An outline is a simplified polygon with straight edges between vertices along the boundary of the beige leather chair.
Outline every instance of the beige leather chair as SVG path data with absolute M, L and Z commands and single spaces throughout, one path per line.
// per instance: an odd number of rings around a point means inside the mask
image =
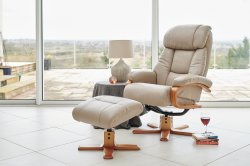
M 172 128 L 172 116 L 178 116 L 183 115 L 188 112 L 189 109 L 200 108 L 201 106 L 195 103 L 199 101 L 202 89 L 209 92 L 212 85 L 212 83 L 209 79 L 205 78 L 208 70 L 212 43 L 212 35 L 210 26 L 202 25 L 180 25 L 182 26 L 177 26 L 171 29 L 165 34 L 164 41 L 164 49 L 158 63 L 152 71 L 143 71 L 131 72 L 129 75 L 129 80 L 131 83 L 126 86 L 124 92 L 124 97 L 138 101 L 145 105 L 145 109 L 150 110 L 163 114 L 161 117 L 160 128 L 159 130 L 135 130 L 132 132 L 136 134 L 153 133 L 161 133 L 161 141 L 167 141 L 168 139 L 169 133 L 185 135 L 191 135 L 192 133 L 183 132 Z M 159 106 L 173 106 L 180 109 L 185 109 L 181 112 L 171 112 L 160 109 Z M 189 126 L 183 126 L 177 129 L 185 128 Z

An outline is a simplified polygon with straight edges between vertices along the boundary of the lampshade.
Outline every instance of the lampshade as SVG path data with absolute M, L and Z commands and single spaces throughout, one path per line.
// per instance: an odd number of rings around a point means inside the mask
M 133 56 L 133 45 L 132 40 L 110 40 L 109 43 L 109 58 L 132 58 Z

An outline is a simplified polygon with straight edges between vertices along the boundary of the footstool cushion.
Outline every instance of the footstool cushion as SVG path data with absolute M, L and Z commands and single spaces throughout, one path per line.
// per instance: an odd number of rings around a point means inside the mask
M 109 129 L 114 127 L 138 115 L 143 112 L 143 108 L 142 104 L 136 101 L 129 99 L 120 97 L 112 96 L 97 96 L 93 98 L 92 98 L 80 103 L 79 105 L 74 108 L 72 113 L 73 117 L 75 120 L 91 124 L 102 128 Z

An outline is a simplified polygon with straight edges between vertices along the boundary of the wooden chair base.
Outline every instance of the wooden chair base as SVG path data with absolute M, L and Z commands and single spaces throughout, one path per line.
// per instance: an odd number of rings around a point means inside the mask
M 133 130 L 133 134 L 147 134 L 160 133 L 161 135 L 160 141 L 168 141 L 169 139 L 169 135 L 172 134 L 188 136 L 192 136 L 193 133 L 191 132 L 185 132 L 180 130 L 187 128 L 188 128 L 188 125 L 184 125 L 174 128 L 172 126 L 172 118 L 170 117 L 165 117 L 163 114 L 160 118 L 160 125 L 159 130 L 145 130 L 139 129 Z M 147 125 L 152 128 L 157 128 L 159 127 L 151 123 Z
M 103 158 L 106 159 L 113 159 L 113 151 L 116 150 L 140 150 L 140 149 L 137 145 L 125 144 L 115 144 L 115 134 L 113 129 L 110 131 L 108 130 L 104 132 L 104 144 L 100 146 L 86 147 L 79 146 L 78 149 L 79 151 L 92 150 L 102 150 L 104 151 L 104 155 Z

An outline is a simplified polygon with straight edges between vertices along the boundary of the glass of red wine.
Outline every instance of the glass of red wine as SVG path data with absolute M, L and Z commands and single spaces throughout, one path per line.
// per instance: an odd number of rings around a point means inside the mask
M 209 124 L 210 120 L 210 116 L 208 112 L 202 112 L 200 117 L 201 119 L 201 121 L 205 127 L 205 134 L 209 133 L 207 131 L 207 125 Z

